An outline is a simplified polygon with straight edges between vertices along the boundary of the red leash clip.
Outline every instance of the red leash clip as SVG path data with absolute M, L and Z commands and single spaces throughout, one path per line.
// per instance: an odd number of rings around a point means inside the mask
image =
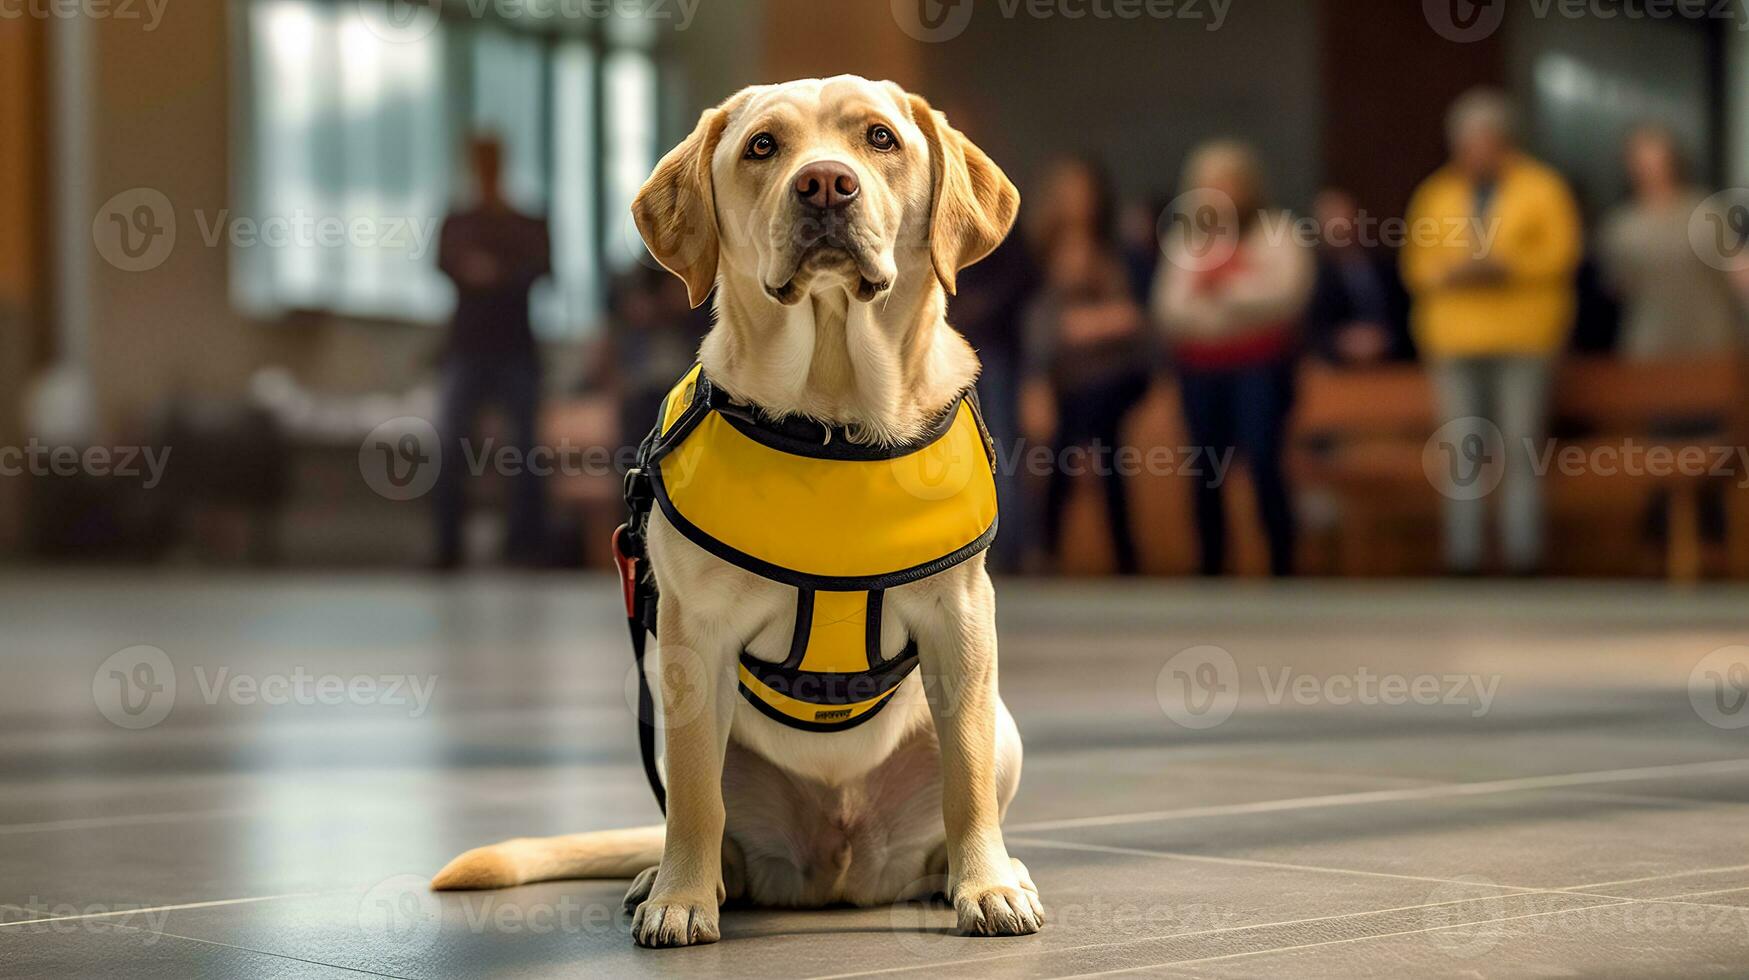
M 623 595 L 628 619 L 636 619 L 638 615 L 637 604 L 637 580 L 639 559 L 625 553 L 624 539 L 629 530 L 628 525 L 622 524 L 613 532 L 612 545 L 615 563 L 620 573 Z

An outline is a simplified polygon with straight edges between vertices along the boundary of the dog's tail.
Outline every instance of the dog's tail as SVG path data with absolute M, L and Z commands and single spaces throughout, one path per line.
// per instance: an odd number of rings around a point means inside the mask
M 467 851 L 450 862 L 431 881 L 432 890 L 492 889 L 545 880 L 589 878 L 631 878 L 660 862 L 666 833 L 663 824 L 637 828 L 591 832 L 544 838 L 517 838 Z

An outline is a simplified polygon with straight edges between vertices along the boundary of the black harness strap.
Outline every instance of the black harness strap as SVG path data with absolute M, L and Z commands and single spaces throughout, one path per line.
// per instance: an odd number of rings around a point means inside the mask
M 620 571 L 626 606 L 628 626 L 638 681 L 638 742 L 646 777 L 660 809 L 666 815 L 666 792 L 656 760 L 655 704 L 646 669 L 647 640 L 656 630 L 657 593 L 642 568 L 646 559 L 645 538 L 648 516 L 654 503 L 654 492 L 643 466 L 650 442 L 640 452 L 640 464 L 627 472 L 624 485 L 624 496 L 629 518 L 613 535 L 614 559 Z

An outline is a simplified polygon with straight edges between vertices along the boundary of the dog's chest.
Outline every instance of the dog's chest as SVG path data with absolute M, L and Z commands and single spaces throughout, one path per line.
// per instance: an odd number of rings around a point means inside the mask
M 884 706 L 862 723 L 841 730 L 816 732 L 802 730 L 757 708 L 749 696 L 737 702 L 731 736 L 798 776 L 831 781 L 865 773 L 890 754 L 905 737 L 930 724 L 929 709 L 919 672 L 913 671 L 890 696 Z M 776 664 L 794 656 L 798 598 L 796 590 L 763 583 L 748 588 L 760 596 L 740 606 L 745 613 L 757 609 L 763 613 L 751 627 L 745 650 L 749 657 Z M 883 597 L 877 639 L 870 637 L 869 648 L 886 661 L 897 661 L 918 638 L 921 617 L 930 615 L 929 582 L 891 589 Z M 863 632 L 866 624 L 859 622 L 847 627 L 847 633 Z
M 943 836 L 938 750 L 932 733 L 924 729 L 905 739 L 871 769 L 854 777 L 828 781 L 799 776 L 740 746 L 732 747 L 725 764 L 724 789 L 726 832 L 742 854 L 750 898 L 759 903 L 815 907 L 835 903 L 878 904 L 927 890 L 928 860 Z

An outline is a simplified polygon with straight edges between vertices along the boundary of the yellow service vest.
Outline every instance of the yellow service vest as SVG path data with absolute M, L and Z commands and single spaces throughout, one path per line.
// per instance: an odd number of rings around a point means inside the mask
M 836 428 L 809 419 L 775 419 L 733 402 L 695 365 L 665 398 L 659 423 L 640 453 L 640 468 L 650 476 L 657 505 L 671 524 L 690 541 L 731 564 L 799 590 L 791 650 L 779 664 L 741 652 L 738 685 L 743 696 L 767 716 L 797 729 L 827 732 L 852 728 L 876 714 L 918 662 L 914 640 L 891 659 L 880 655 L 883 590 L 932 576 L 977 554 L 992 542 L 997 526 L 993 447 L 971 392 L 955 400 L 921 439 L 900 447 L 853 444 Z

